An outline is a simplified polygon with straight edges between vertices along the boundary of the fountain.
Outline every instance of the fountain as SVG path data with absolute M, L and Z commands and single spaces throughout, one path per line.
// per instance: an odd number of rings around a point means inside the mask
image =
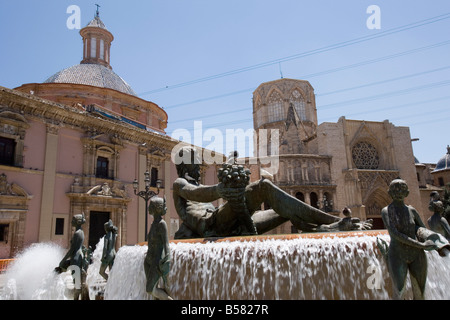
M 238 237 L 170 241 L 173 263 L 169 275 L 172 296 L 176 300 L 301 300 L 305 299 L 362 300 L 384 300 L 392 298 L 387 267 L 376 243 L 378 237 L 389 242 L 389 235 L 384 231 L 369 231 Z M 0 294 L 0 300 L 25 299 L 50 300 L 71 300 L 73 285 L 70 273 L 56 274 L 53 270 L 64 254 L 64 250 L 56 245 L 43 243 L 33 245 L 17 256 L 15 262 L 7 269 L 5 286 Z M 107 283 L 99 273 L 103 244 L 103 237 L 94 251 L 86 280 L 91 301 L 103 293 L 103 300 L 146 300 L 153 299 L 146 291 L 146 279 L 143 266 L 147 248 L 146 243 L 122 247 L 118 250 L 113 267 L 110 271 Z M 441 276 L 450 272 L 450 257 L 440 257 L 436 251 L 427 252 L 428 263 L 428 275 L 426 291 L 426 299 L 450 299 L 450 279 Z M 404 298 L 411 299 L 413 294 L 409 294 Z M 407 291 L 412 287 L 408 280 Z
M 338 218 L 311 207 L 285 193 L 269 181 L 260 180 L 241 189 L 224 189 L 223 185 L 201 186 L 197 183 L 199 175 L 198 164 L 179 169 L 180 178 L 174 182 L 174 197 L 178 213 L 183 220 L 184 229 L 177 233 L 180 238 L 189 234 L 207 234 L 211 236 L 168 241 L 165 222 L 161 217 L 165 212 L 165 201 L 155 199 L 155 207 L 151 211 L 159 225 L 152 225 L 149 235 L 152 247 L 150 251 L 147 243 L 121 247 L 114 256 L 114 264 L 107 274 L 99 275 L 107 270 L 102 263 L 104 237 L 100 241 L 92 256 L 92 262 L 87 270 L 86 281 L 90 299 L 119 300 L 153 300 L 156 291 L 163 287 L 154 285 L 167 276 L 168 291 L 174 300 L 383 300 L 399 297 L 398 292 L 392 292 L 390 270 L 398 271 L 397 263 L 405 263 L 412 248 L 428 261 L 428 272 L 424 264 L 417 265 L 426 276 L 425 299 L 450 299 L 450 280 L 446 276 L 450 270 L 450 256 L 441 253 L 448 252 L 449 242 L 424 227 L 414 208 L 405 206 L 403 199 L 408 195 L 405 181 L 394 180 L 390 187 L 390 193 L 394 200 L 393 204 L 383 209 L 382 216 L 389 230 L 365 230 L 369 224 L 350 217 Z M 50 244 L 36 244 L 20 255 L 7 273 L 7 283 L 0 299 L 70 299 L 74 292 L 70 273 L 57 274 L 53 269 L 63 254 L 62 249 Z M 287 235 L 254 235 L 286 220 L 316 232 Z M 244 192 L 245 204 L 226 204 L 214 211 L 206 202 L 222 195 L 235 199 L 241 199 Z M 416 286 L 408 277 L 401 291 L 402 297 L 407 299 L 416 298 L 411 292 Z M 265 200 L 270 200 L 273 210 L 253 212 Z M 236 232 L 240 236 L 216 236 L 226 230 Z M 252 224 L 248 223 L 246 214 L 252 218 Z M 402 234 L 405 229 L 410 235 Z
M 173 257 L 173 265 L 169 276 L 171 284 L 171 292 L 175 300 L 297 300 L 301 299 L 366 300 L 383 300 L 392 298 L 387 267 L 380 252 L 377 248 L 376 239 L 381 238 L 389 242 L 389 236 L 386 231 L 370 231 L 268 236 L 257 236 L 171 241 L 170 245 Z M 105 299 L 133 300 L 150 299 L 145 290 L 145 277 L 142 266 L 146 251 L 146 243 L 140 245 L 124 247 L 119 250 L 105 292 Z M 437 252 L 428 252 L 429 268 L 429 275 L 427 283 L 427 299 L 450 299 L 450 293 L 445 289 L 450 286 L 450 282 L 440 276 L 449 271 L 450 257 L 441 258 Z M 407 289 L 411 286 L 408 282 Z

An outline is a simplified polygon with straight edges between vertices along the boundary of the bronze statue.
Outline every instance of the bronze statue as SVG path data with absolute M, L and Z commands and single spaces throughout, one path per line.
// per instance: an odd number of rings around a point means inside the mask
M 111 218 L 109 221 L 104 224 L 106 234 L 104 237 L 104 243 L 100 269 L 99 272 L 105 280 L 108 280 L 108 275 L 106 272 L 106 268 L 112 269 L 116 253 L 115 248 L 116 241 L 117 235 L 117 227 L 113 225 Z
M 84 214 L 78 215 L 74 215 L 72 219 L 72 226 L 75 227 L 75 231 L 73 235 L 70 243 L 70 247 L 68 251 L 59 264 L 59 266 L 54 270 L 58 273 L 66 272 L 68 269 L 72 269 L 72 273 L 74 277 L 80 277 L 77 279 L 73 278 L 76 285 L 74 293 L 74 300 L 86 299 L 85 281 L 86 275 L 87 263 L 84 253 L 85 249 L 83 245 L 84 239 L 84 233 L 82 226 L 86 221 Z M 76 268 L 71 268 L 72 265 Z
M 450 240 L 450 226 L 446 218 L 443 217 L 444 207 L 443 203 L 440 199 L 439 194 L 435 191 L 430 194 L 429 210 L 435 213 L 427 220 L 429 228 L 434 231 L 444 236 L 448 240 Z
M 161 217 L 165 215 L 167 210 L 165 198 L 154 197 L 150 199 L 149 209 L 149 213 L 153 215 L 154 219 L 150 228 L 148 235 L 148 250 L 144 262 L 144 268 L 147 282 L 146 285 L 146 291 L 158 300 L 173 300 L 169 291 L 169 285 L 167 277 L 170 270 L 170 266 L 171 260 L 167 226 L 165 221 Z M 161 279 L 163 283 L 162 287 L 157 286 Z
M 250 217 L 257 233 L 262 234 L 277 227 L 281 224 L 290 220 L 297 229 L 305 231 L 329 231 L 365 229 L 371 229 L 371 221 L 361 222 L 357 218 L 353 218 L 350 225 L 338 223 L 343 219 L 326 213 L 307 204 L 288 194 L 273 184 L 270 180 L 262 179 L 244 186 L 226 186 L 222 180 L 217 185 L 205 186 L 199 183 L 201 161 L 195 149 L 190 147 L 184 147 L 179 150 L 176 165 L 178 176 L 173 185 L 173 195 L 175 207 L 179 216 L 183 222 L 175 235 L 175 239 L 188 238 L 232 236 L 246 234 L 253 227 L 244 220 Z M 228 202 L 217 208 L 210 203 L 221 198 Z M 249 212 L 236 211 L 236 203 L 239 199 L 243 199 L 242 207 Z M 270 205 L 271 210 L 260 210 L 263 203 Z M 242 228 L 243 224 L 249 227 Z
M 391 239 L 389 246 L 384 242 L 378 246 L 385 257 L 392 282 L 393 294 L 394 299 L 403 299 L 405 292 L 406 277 L 409 270 L 412 286 L 414 299 L 424 299 L 424 294 L 427 275 L 427 260 L 425 251 L 438 250 L 440 255 L 445 255 L 449 247 L 448 242 L 438 234 L 426 228 L 415 208 L 404 203 L 404 199 L 408 196 L 409 192 L 408 187 L 405 181 L 400 179 L 395 179 L 390 183 L 388 192 L 393 200 L 391 204 L 382 209 L 381 215 L 384 223 L 389 233 Z

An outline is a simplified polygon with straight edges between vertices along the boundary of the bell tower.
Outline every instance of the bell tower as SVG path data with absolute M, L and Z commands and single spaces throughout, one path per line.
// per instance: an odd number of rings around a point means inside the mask
M 314 89 L 308 81 L 282 78 L 278 80 L 267 82 L 260 85 L 253 93 L 253 116 L 254 126 L 258 139 L 258 144 L 264 144 L 263 137 L 260 142 L 260 129 L 265 129 L 269 131 L 272 129 L 278 129 L 279 135 L 279 154 L 316 154 L 318 150 L 316 129 L 318 124 L 317 117 L 317 111 L 315 101 Z M 271 150 L 270 137 L 267 143 L 267 151 Z

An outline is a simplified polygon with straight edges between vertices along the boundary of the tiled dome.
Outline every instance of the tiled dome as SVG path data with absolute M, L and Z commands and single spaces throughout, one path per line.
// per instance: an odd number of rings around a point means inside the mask
M 100 64 L 80 64 L 68 68 L 58 72 L 46 80 L 44 83 L 68 83 L 89 85 L 99 87 L 113 89 L 131 95 L 137 96 L 133 90 L 123 79 L 110 69 Z
M 110 45 L 114 38 L 112 34 L 106 29 L 105 25 L 99 17 L 98 13 L 91 22 L 84 28 L 79 31 L 83 39 L 83 59 L 80 64 L 70 67 L 58 72 L 46 80 L 44 83 L 59 83 L 80 84 L 112 89 L 131 95 L 137 96 L 130 86 L 119 76 L 113 71 L 110 65 Z
M 447 170 L 450 169 L 450 146 L 447 146 L 447 152 L 437 163 L 434 172 L 443 170 Z

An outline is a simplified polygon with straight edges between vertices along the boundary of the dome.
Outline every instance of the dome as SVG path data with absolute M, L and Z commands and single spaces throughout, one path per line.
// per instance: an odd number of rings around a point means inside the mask
M 450 146 L 447 146 L 447 152 L 437 163 L 434 171 L 433 172 L 450 169 Z
M 58 72 L 43 82 L 46 83 L 54 83 L 77 84 L 88 85 L 103 88 L 107 88 L 131 95 L 138 96 L 125 81 L 113 71 L 110 65 L 110 47 L 114 37 L 106 28 L 97 11 L 97 13 L 93 20 L 89 22 L 87 26 L 80 30 L 80 34 L 83 39 L 83 60 L 77 65 L 70 67 Z
M 110 69 L 100 64 L 80 64 L 68 68 L 56 73 L 45 81 L 44 83 L 67 83 L 87 85 L 111 89 L 135 96 L 138 96 L 133 90 L 123 79 Z

